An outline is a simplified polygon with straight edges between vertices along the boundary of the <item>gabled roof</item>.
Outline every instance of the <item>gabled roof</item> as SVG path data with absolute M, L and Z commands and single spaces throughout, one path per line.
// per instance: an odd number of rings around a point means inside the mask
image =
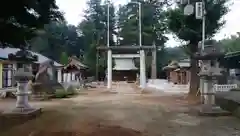
M 176 69 L 180 67 L 177 61 L 171 61 L 167 66 L 163 67 L 163 70 L 169 70 L 172 69 L 170 70 Z
M 8 48 L 0 48 L 0 59 L 8 59 L 8 54 L 15 53 L 21 49 L 17 48 L 12 48 L 6 47 Z M 29 51 L 30 52 L 34 55 L 37 55 L 38 57 L 38 61 L 34 63 L 42 63 L 46 61 L 50 60 L 52 59 L 48 58 L 47 57 L 35 52 Z M 58 63 L 54 61 L 54 65 L 58 67 L 63 66 L 63 65 Z
M 168 66 L 163 67 L 163 70 L 171 69 L 174 70 L 172 69 L 185 68 L 190 67 L 190 59 L 182 59 L 184 60 L 177 61 L 173 61 L 167 65 Z
M 68 68 L 72 69 L 72 68 L 80 70 L 81 69 L 87 69 L 88 67 L 84 64 L 81 62 L 80 61 L 76 56 L 71 56 L 73 57 L 69 57 L 69 61 L 67 65 L 63 68 L 66 69 L 70 69 Z
M 82 61 L 75 56 L 71 56 L 73 57 L 69 57 L 69 61 L 78 65 L 81 67 L 86 68 L 88 68 L 88 66 L 87 66 L 81 62 Z

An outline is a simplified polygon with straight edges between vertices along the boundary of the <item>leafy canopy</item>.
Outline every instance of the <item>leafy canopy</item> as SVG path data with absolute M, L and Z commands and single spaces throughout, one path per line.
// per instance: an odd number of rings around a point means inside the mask
M 25 40 L 29 40 L 30 39 L 36 35 L 36 30 L 43 28 L 44 24 L 46 24 L 53 20 L 59 20 L 59 19 L 63 20 L 63 18 L 62 13 L 58 10 L 58 6 L 56 4 L 55 0 L 16 0 L 9 0 L 5 1 L 1 1 L 0 4 L 0 30 L 1 32 L 0 37 L 0 41 L 2 45 L 9 46 L 9 44 L 18 47 L 21 45 L 25 44 Z
M 171 9 L 168 12 L 168 28 L 179 38 L 183 40 L 188 41 L 192 44 L 197 44 L 202 38 L 202 20 L 196 19 L 195 17 L 195 13 L 192 15 L 188 16 L 184 16 L 183 11 L 183 9 L 185 5 L 180 5 L 179 2 L 177 8 Z M 225 24 L 225 21 L 220 19 L 228 12 L 228 9 L 226 5 L 227 1 L 229 0 L 205 0 L 206 8 L 206 36 L 205 38 L 209 39 L 213 37 L 215 33 L 217 33 L 220 28 Z M 191 4 L 195 5 L 194 3 L 198 0 L 191 0 Z

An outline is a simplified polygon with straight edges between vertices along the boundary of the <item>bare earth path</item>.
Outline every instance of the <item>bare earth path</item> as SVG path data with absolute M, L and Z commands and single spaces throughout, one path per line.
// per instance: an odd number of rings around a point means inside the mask
M 33 120 L 28 121 L 23 124 L 15 126 L 5 131 L 0 132 L 0 136 L 240 136 L 240 120 L 233 117 L 200 117 L 193 114 L 188 114 L 189 109 L 187 103 L 178 96 L 161 95 L 151 94 L 142 94 L 130 84 L 122 83 L 114 86 L 114 90 L 118 93 L 110 93 L 103 91 L 99 88 L 95 90 L 80 94 L 79 96 L 73 98 L 61 100 L 55 100 L 47 102 L 33 102 L 33 105 L 44 107 L 44 111 L 41 116 Z M 15 104 L 11 101 L 4 101 L 0 101 L 0 111 L 7 107 Z

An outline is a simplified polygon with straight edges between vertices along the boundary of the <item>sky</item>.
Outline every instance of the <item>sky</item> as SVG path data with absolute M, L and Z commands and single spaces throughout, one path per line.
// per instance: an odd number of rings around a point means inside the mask
M 240 0 L 230 0 L 230 4 L 231 3 L 229 7 L 231 11 L 222 18 L 227 21 L 224 27 L 220 30 L 218 34 L 216 34 L 215 39 L 219 40 L 234 34 L 236 34 L 236 32 L 240 32 L 240 26 L 239 22 L 240 16 L 239 11 L 240 13 Z M 83 13 L 86 8 L 86 1 L 88 0 L 56 0 L 58 7 L 59 5 L 60 10 L 64 12 L 65 13 L 65 17 L 66 19 L 69 24 L 78 25 L 78 24 L 83 18 L 84 13 Z M 180 44 L 179 41 L 174 38 L 170 34 L 169 38 L 170 40 L 165 44 L 169 47 L 173 47 L 176 46 Z M 120 4 L 123 4 L 127 2 L 129 0 L 112 0 L 116 6 Z

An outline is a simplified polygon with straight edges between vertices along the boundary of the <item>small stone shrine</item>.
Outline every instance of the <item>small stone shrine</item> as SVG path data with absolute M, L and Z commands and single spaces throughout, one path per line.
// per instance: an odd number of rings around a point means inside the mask
M 219 61 L 221 59 L 224 57 L 224 53 L 214 45 L 205 45 L 205 49 L 200 54 L 196 54 L 195 57 L 197 60 L 201 60 L 201 68 L 199 73 L 200 79 L 200 89 L 201 95 L 202 105 L 200 109 L 200 115 L 217 115 L 215 116 L 219 115 L 228 114 L 228 112 L 222 110 L 220 107 L 216 106 L 215 101 L 215 96 L 214 84 L 218 84 L 218 80 L 223 76 L 224 69 L 222 68 L 220 68 Z
M 21 64 L 21 67 L 17 69 L 16 74 L 15 72 L 14 77 L 17 82 L 17 88 L 16 97 L 17 95 L 16 107 L 7 111 L 4 112 L 4 114 L 19 115 L 29 115 L 32 117 L 31 115 L 35 116 L 36 115 L 40 113 L 41 113 L 41 109 L 32 107 L 29 105 L 28 100 L 30 93 L 28 85 L 28 82 L 33 79 L 33 76 L 31 70 L 29 66 L 35 61 L 37 61 L 37 56 L 33 55 L 28 51 L 25 49 L 20 49 L 22 50 L 18 51 L 14 54 L 9 54 L 8 58 L 12 61 L 16 61 Z

